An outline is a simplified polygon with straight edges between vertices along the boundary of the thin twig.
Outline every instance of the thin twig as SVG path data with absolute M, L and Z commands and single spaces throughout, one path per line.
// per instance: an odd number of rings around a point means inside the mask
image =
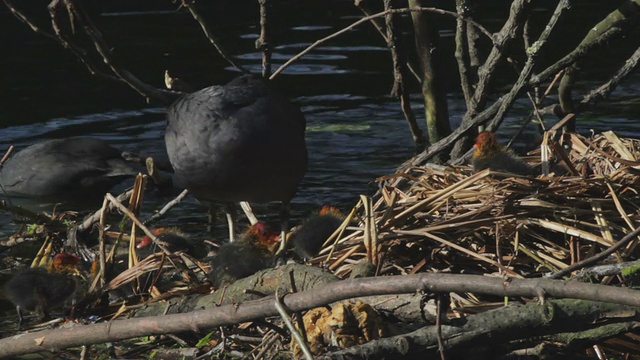
M 369 16 L 360 19 L 343 29 L 316 41 L 299 53 L 294 56 L 278 68 L 269 78 L 272 79 L 294 62 L 318 46 L 349 31 L 363 23 L 379 17 L 385 16 L 389 14 L 396 14 L 425 11 L 429 12 L 433 12 L 445 15 L 449 15 L 456 18 L 461 18 L 461 16 L 457 13 L 436 8 L 426 7 L 418 7 L 414 8 L 393 9 L 385 11 Z M 492 34 L 480 24 L 470 19 L 462 19 L 476 27 L 490 39 L 492 39 Z
M 278 293 L 278 290 L 276 290 L 274 303 L 275 307 L 283 320 L 290 331 L 294 339 L 295 339 L 307 360 L 313 360 L 313 356 L 310 350 L 306 341 L 297 330 L 293 324 L 285 308 L 283 303 L 282 298 Z
M 625 236 L 621 240 L 609 247 L 605 250 L 591 257 L 573 264 L 559 271 L 552 273 L 548 277 L 552 279 L 557 279 L 569 274 L 574 271 L 584 268 L 593 264 L 605 258 L 614 253 L 619 249 L 623 247 L 629 242 L 635 239 L 640 233 L 640 226 L 633 231 Z
M 0 167 L 1 169 L 3 165 L 9 157 L 13 151 L 14 150 L 14 146 L 12 144 L 7 150 L 2 158 L 1 160 L 0 158 Z
M 162 209 L 149 218 L 142 223 L 146 225 L 149 225 L 164 217 L 169 210 L 176 205 L 181 202 L 188 193 L 188 190 L 185 189 L 175 198 L 167 203 Z
M 100 278 L 99 276 L 100 281 L 99 285 L 103 288 L 106 283 L 106 262 L 105 239 L 105 223 L 108 206 L 109 202 L 105 196 L 100 212 L 99 229 L 99 248 Z
M 78 232 L 83 232 L 87 230 L 93 226 L 97 222 L 99 222 L 102 211 L 99 209 L 91 215 L 86 217 L 82 222 L 76 226 Z M 126 200 L 132 195 L 132 190 L 128 190 L 121 194 L 116 198 L 120 203 Z M 115 208 L 116 204 L 110 204 L 108 210 L 110 211 Z
M 162 249 L 165 254 L 171 255 L 171 253 L 161 242 L 157 241 L 156 237 L 132 212 L 119 201 L 112 195 L 112 194 L 108 193 L 104 196 L 122 212 L 130 218 L 135 224 L 137 226 L 161 249 Z
M 182 0 L 182 6 L 188 9 L 193 18 L 197 21 L 204 33 L 206 37 L 209 41 L 219 53 L 223 59 L 243 73 L 247 74 L 250 72 L 232 59 L 222 47 L 219 40 L 209 28 L 206 23 L 204 19 L 197 11 L 193 5 L 191 0 Z
M 385 32 L 380 20 L 376 18 L 371 20 L 371 22 L 378 32 L 383 38 L 386 44 L 388 42 L 388 38 Z M 407 68 L 419 83 L 421 84 L 422 80 L 416 71 L 411 63 L 407 60 L 405 64 Z M 366 3 L 363 1 L 356 1 L 356 6 L 361 9 L 365 16 L 371 16 L 371 11 L 366 7 Z
M 145 97 L 152 97 L 160 101 L 165 104 L 170 104 L 180 94 L 151 86 L 143 82 L 127 70 L 122 68 L 117 65 L 111 52 L 111 48 L 104 40 L 100 32 L 95 26 L 86 13 L 82 9 L 75 5 L 75 0 L 63 0 L 70 12 L 70 16 L 73 16 L 83 28 L 86 34 L 91 39 L 96 50 L 102 57 L 103 61 L 111 70 L 115 74 L 132 88 Z
M 269 10 L 270 6 L 270 0 L 258 0 L 260 11 L 260 35 L 258 39 L 256 39 L 255 45 L 256 49 L 262 51 L 262 77 L 266 79 L 271 73 L 271 64 L 272 46 L 270 36 Z

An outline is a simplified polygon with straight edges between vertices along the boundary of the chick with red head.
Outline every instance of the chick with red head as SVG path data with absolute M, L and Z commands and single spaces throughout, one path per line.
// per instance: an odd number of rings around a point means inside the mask
M 525 162 L 509 151 L 501 146 L 498 142 L 495 133 L 489 132 L 482 132 L 478 134 L 474 147 L 475 150 L 471 160 L 471 164 L 476 171 L 483 170 L 488 168 L 492 170 L 499 171 L 508 172 L 521 175 L 535 175 L 535 170 Z
M 258 271 L 275 266 L 275 259 L 274 254 L 280 242 L 280 235 L 263 223 L 259 222 L 248 227 L 234 242 L 230 242 L 223 245 L 211 262 L 212 268 L 208 276 L 214 286 L 218 288 L 223 285 L 232 283 L 239 279 L 252 275 Z
M 194 245 L 186 238 L 184 234 L 177 229 L 165 227 L 160 227 L 151 230 L 152 234 L 156 236 L 156 240 L 164 246 L 168 251 L 173 252 L 183 251 L 189 255 L 194 256 Z M 150 237 L 145 235 L 142 240 L 137 243 L 136 247 L 141 258 L 146 257 L 153 253 L 162 251 L 153 242 Z

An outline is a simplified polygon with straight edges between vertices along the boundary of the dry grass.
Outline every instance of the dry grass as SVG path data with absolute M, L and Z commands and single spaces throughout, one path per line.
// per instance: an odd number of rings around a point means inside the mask
M 640 176 L 640 165 L 634 155 L 639 153 L 640 141 L 618 138 L 612 131 L 588 138 L 575 134 L 564 134 L 562 144 L 549 141 L 550 169 L 567 174 L 559 177 L 554 174 L 526 177 L 486 170 L 475 172 L 468 167 L 428 166 L 413 169 L 407 174 L 396 174 L 382 178 L 386 183 L 371 201 L 371 214 L 367 215 L 362 200 L 356 208 L 355 215 L 360 219 L 358 229 L 338 241 L 328 262 L 326 255 L 331 247 L 327 247 L 316 261 L 326 261 L 340 276 L 347 277 L 355 263 L 368 257 L 377 265 L 378 275 L 432 271 L 479 273 L 497 276 L 534 277 L 559 270 L 602 251 L 634 229 L 639 216 L 640 198 L 636 189 Z M 617 253 L 613 262 L 636 257 L 637 238 L 625 249 Z M 370 231 L 365 224 L 368 217 L 375 223 L 377 254 L 372 255 Z M 527 160 L 540 165 L 540 156 L 531 156 Z

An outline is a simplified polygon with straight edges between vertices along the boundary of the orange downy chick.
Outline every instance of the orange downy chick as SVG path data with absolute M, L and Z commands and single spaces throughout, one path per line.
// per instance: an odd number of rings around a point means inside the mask
M 478 134 L 474 147 L 475 150 L 471 160 L 472 167 L 477 171 L 489 168 L 489 169 L 523 175 L 535 175 L 535 170 L 525 162 L 509 151 L 503 148 L 498 142 L 495 133 L 487 132 L 482 132 Z

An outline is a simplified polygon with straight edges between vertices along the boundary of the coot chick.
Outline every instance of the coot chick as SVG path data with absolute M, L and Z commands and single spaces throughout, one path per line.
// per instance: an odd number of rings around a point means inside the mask
M 152 229 L 152 233 L 156 236 L 156 238 L 168 251 L 173 252 L 183 251 L 189 255 L 194 256 L 194 247 L 192 243 L 187 240 L 183 233 L 176 229 L 164 227 Z M 143 238 L 136 246 L 141 257 L 146 257 L 151 254 L 157 252 L 161 252 L 161 250 L 148 236 L 144 236 Z
M 113 186 L 119 183 L 126 178 L 134 176 L 137 172 L 126 163 L 120 152 L 103 140 L 90 138 L 68 138 L 44 141 L 30 146 L 16 153 L 8 159 L 0 170 L 0 183 L 3 187 L 5 192 L 12 195 L 47 198 L 57 200 L 67 200 L 79 197 L 90 196 L 101 196 Z
M 79 257 L 69 253 L 59 253 L 54 256 L 49 265 L 49 271 L 56 273 L 66 273 L 71 274 L 79 272 L 78 267 L 80 261 Z
M 313 257 L 319 253 L 324 243 L 341 225 L 344 221 L 345 217 L 338 208 L 328 205 L 324 205 L 317 214 L 312 215 L 302 224 L 300 228 L 291 235 L 294 248 L 296 252 L 303 260 L 307 260 Z
M 172 104 L 167 111 L 167 124 L 165 139 L 168 155 L 175 172 L 176 182 L 185 187 L 200 201 L 219 202 L 230 204 L 242 201 L 264 203 L 274 201 L 282 201 L 282 229 L 286 229 L 286 222 L 288 215 L 288 205 L 307 169 L 308 159 L 305 138 L 305 119 L 300 109 L 267 82 L 249 75 L 236 78 L 224 86 L 212 86 L 184 96 Z M 230 223 L 234 222 L 231 211 L 226 211 Z M 233 241 L 233 227 L 230 225 L 230 237 Z
M 280 238 L 278 234 L 270 229 L 263 223 L 259 222 L 247 228 L 245 232 L 240 235 L 236 241 L 227 243 L 222 246 L 211 262 L 212 268 L 208 275 L 213 285 L 217 288 L 223 285 L 232 283 L 238 279 L 249 276 L 260 270 L 275 266 L 275 261 L 274 252 L 278 245 Z
M 535 175 L 535 169 L 519 158 L 514 154 L 508 150 L 503 148 L 497 141 L 495 133 L 487 132 L 482 132 L 477 135 L 475 146 L 475 150 L 471 160 L 472 167 L 477 171 L 489 168 L 492 170 L 507 172 L 522 175 Z
M 23 320 L 22 314 L 22 310 L 35 312 L 39 320 L 49 318 L 49 311 L 63 305 L 74 293 L 76 289 L 76 282 L 72 275 L 52 272 L 40 267 L 23 269 L 16 274 L 4 285 L 4 292 L 6 296 L 16 307 L 21 325 Z

